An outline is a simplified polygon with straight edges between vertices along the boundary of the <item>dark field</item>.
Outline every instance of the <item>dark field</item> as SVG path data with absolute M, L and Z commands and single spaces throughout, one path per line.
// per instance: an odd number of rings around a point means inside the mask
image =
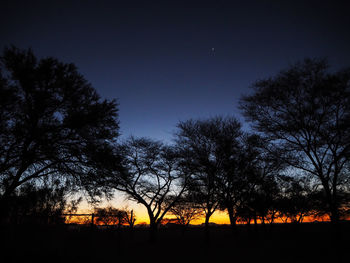
M 298 225 L 285 225 L 279 224 L 254 227 L 240 226 L 233 232 L 228 226 L 219 226 L 210 228 L 209 237 L 201 227 L 190 228 L 183 234 L 181 229 L 171 228 L 161 228 L 156 242 L 149 242 L 149 233 L 147 228 L 137 228 L 131 233 L 129 229 L 111 230 L 93 229 L 89 227 L 77 229 L 71 229 L 66 226 L 56 227 L 10 227 L 2 228 L 2 238 L 6 244 L 2 245 L 1 262 L 350 262 L 350 244 L 349 239 L 350 225 L 347 221 L 336 228 L 327 223 L 314 223 Z

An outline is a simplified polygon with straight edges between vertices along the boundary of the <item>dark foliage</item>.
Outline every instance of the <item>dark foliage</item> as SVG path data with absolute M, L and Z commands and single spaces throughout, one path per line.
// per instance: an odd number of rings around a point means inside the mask
M 220 198 L 230 191 L 230 194 L 235 194 L 232 188 L 235 183 L 232 181 L 235 174 L 232 172 L 235 155 L 238 149 L 239 145 L 238 141 L 241 134 L 240 124 L 235 118 L 225 118 L 217 117 L 212 119 L 202 120 L 190 120 L 178 123 L 178 131 L 176 135 L 176 145 L 180 153 L 181 164 L 190 175 L 190 179 L 188 182 L 190 191 L 194 201 L 201 207 L 205 215 L 205 224 L 208 226 L 210 218 L 215 211 L 219 208 L 220 202 Z M 220 190 L 226 191 L 224 194 Z
M 327 63 L 323 60 L 316 60 L 306 59 L 302 62 L 296 64 L 281 72 L 274 77 L 258 81 L 254 86 L 254 94 L 242 98 L 241 107 L 248 121 L 252 123 L 254 128 L 263 134 L 270 143 L 268 151 L 289 165 L 300 171 L 317 179 L 319 185 L 323 188 L 327 212 L 335 223 L 343 213 L 345 203 L 343 197 L 349 186 L 350 134 L 350 73 L 349 69 L 333 73 L 329 72 Z
M 185 190 L 186 184 L 180 184 L 186 179 L 186 175 L 181 172 L 178 163 L 177 153 L 174 147 L 168 146 L 160 142 L 146 138 L 140 138 L 130 137 L 130 138 L 120 145 L 119 144 L 118 151 L 123 157 L 123 165 L 124 171 L 121 175 L 117 170 L 112 172 L 108 183 L 111 188 L 126 193 L 129 198 L 143 205 L 147 210 L 150 222 L 150 226 L 153 237 L 162 220 L 169 210 Z M 171 202 L 167 202 L 170 196 L 174 197 Z
M 47 180 L 42 185 L 30 183 L 22 184 L 9 199 L 10 208 L 6 220 L 6 224 L 11 224 L 18 225 L 22 224 L 27 225 L 50 225 L 65 224 L 65 218 L 64 213 L 68 211 L 71 213 L 75 212 L 79 203 L 82 198 L 68 200 L 68 196 L 70 191 L 66 186 L 61 184 L 58 180 L 51 182 Z
M 38 60 L 31 50 L 22 50 L 12 47 L 4 50 L 1 60 L 0 85 L 0 193 L 2 212 L 6 209 L 7 201 L 17 188 L 25 183 L 52 176 L 57 176 L 62 179 L 71 181 L 74 188 L 84 187 L 93 196 L 100 193 L 104 186 L 99 183 L 99 179 L 103 172 L 105 163 L 110 163 L 112 150 L 111 145 L 118 135 L 117 106 L 115 101 L 102 100 L 98 94 L 77 70 L 73 64 L 65 64 L 51 57 Z

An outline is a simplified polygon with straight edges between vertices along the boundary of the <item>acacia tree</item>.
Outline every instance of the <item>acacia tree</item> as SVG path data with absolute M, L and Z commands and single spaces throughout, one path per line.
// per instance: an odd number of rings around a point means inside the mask
M 281 180 L 281 195 L 278 201 L 278 206 L 279 212 L 281 217 L 294 223 L 302 223 L 305 217 L 313 215 L 315 212 L 317 200 L 317 195 L 318 191 L 316 186 L 311 181 L 309 177 L 299 177 L 299 178 L 287 176 L 284 176 L 280 178 Z
M 52 57 L 38 60 L 30 49 L 22 51 L 14 47 L 5 49 L 1 58 L 0 85 L 0 201 L 2 213 L 7 210 L 8 200 L 18 187 L 26 183 L 51 176 L 56 176 L 61 179 L 71 181 L 72 186 L 84 186 L 93 195 L 98 194 L 104 186 L 100 182 L 100 176 L 103 172 L 106 163 L 112 160 L 112 145 L 118 134 L 117 105 L 115 101 L 102 100 L 95 90 L 84 78 L 73 64 L 65 64 Z
M 277 180 L 280 171 L 282 171 L 286 166 L 277 158 L 265 150 L 267 143 L 262 137 L 256 134 L 246 134 L 242 136 L 239 156 L 238 169 L 236 173 L 240 174 L 241 187 L 240 204 L 238 216 L 241 216 L 239 212 L 243 212 L 246 219 L 253 219 L 256 224 L 259 217 L 263 223 L 267 220 L 273 222 L 276 214 L 276 210 L 274 206 L 275 201 L 278 197 L 279 191 Z
M 271 143 L 269 151 L 291 166 L 304 172 L 318 179 L 318 183 L 323 187 L 328 213 L 332 222 L 338 222 L 341 212 L 340 208 L 344 205 L 341 198 L 350 174 L 346 172 L 346 167 L 349 163 L 350 153 L 350 70 L 344 70 L 329 74 L 327 63 L 322 60 L 305 59 L 303 62 L 295 64 L 288 69 L 281 72 L 274 77 L 259 81 L 253 85 L 254 93 L 241 99 L 241 108 L 247 120 L 251 122 L 256 130 L 262 133 Z
M 203 212 L 201 208 L 197 205 L 197 203 L 190 194 L 186 194 L 178 200 L 170 209 L 170 214 L 176 217 L 177 221 L 178 224 L 182 225 L 184 230 L 192 221 L 200 218 L 203 216 Z M 172 196 L 171 198 L 169 198 L 168 202 L 172 202 L 173 198 Z
M 10 201 L 10 209 L 7 221 L 13 223 L 24 223 L 47 224 L 60 224 L 64 223 L 64 217 L 63 215 L 66 210 L 74 210 L 74 207 L 70 206 L 79 202 L 79 200 L 73 200 L 71 204 L 68 203 L 67 197 L 68 193 L 67 188 L 58 181 L 56 180 L 53 182 L 46 182 L 42 185 L 36 185 L 32 183 L 27 183 L 20 186 L 11 197 Z
M 230 221 L 235 221 L 232 210 L 233 206 L 237 201 L 234 190 L 238 190 L 236 188 L 238 181 L 233 179 L 236 178 L 232 172 L 234 168 L 234 164 L 238 149 L 238 139 L 241 134 L 240 124 L 235 118 L 229 118 L 216 117 L 211 119 L 201 120 L 190 120 L 178 123 L 178 131 L 176 139 L 177 146 L 180 150 L 182 158 L 182 163 L 187 169 L 191 175 L 189 190 L 194 197 L 198 204 L 202 208 L 205 215 L 205 226 L 208 228 L 210 218 L 215 211 L 223 204 L 230 214 Z
M 186 177 L 178 168 L 178 160 L 176 151 L 173 147 L 164 145 L 163 143 L 146 138 L 139 138 L 131 137 L 119 146 L 119 151 L 124 158 L 123 163 L 125 170 L 121 175 L 118 171 L 110 181 L 110 186 L 114 189 L 121 191 L 127 194 L 129 198 L 143 205 L 147 210 L 150 222 L 151 238 L 153 241 L 156 237 L 157 229 L 162 220 L 169 210 L 181 196 L 186 187 Z M 169 196 L 173 196 L 172 202 L 166 202 Z
M 94 213 L 96 217 L 96 223 L 106 225 L 117 225 L 119 229 L 123 224 L 127 222 L 126 219 L 127 216 L 126 211 L 109 206 L 110 207 L 102 208 L 95 208 L 95 212 Z

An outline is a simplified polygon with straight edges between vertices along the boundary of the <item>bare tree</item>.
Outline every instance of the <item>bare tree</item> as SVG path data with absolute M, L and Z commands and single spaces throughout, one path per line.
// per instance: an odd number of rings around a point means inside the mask
M 193 199 L 190 194 L 186 195 L 185 195 L 178 200 L 170 209 L 169 213 L 177 218 L 177 223 L 181 225 L 185 228 L 186 227 L 194 220 L 201 218 L 203 215 L 203 211 Z M 173 197 L 172 199 L 171 197 L 168 202 L 172 202 Z
M 318 183 L 323 187 L 328 213 L 333 223 L 338 221 L 344 205 L 342 192 L 346 190 L 349 179 L 349 174 L 346 169 L 350 159 L 350 71 L 346 70 L 333 73 L 327 71 L 328 67 L 325 61 L 306 59 L 302 63 L 298 63 L 281 72 L 274 77 L 256 82 L 254 86 L 254 93 L 241 99 L 241 107 L 248 121 L 252 122 L 254 128 L 265 136 L 271 143 L 269 150 L 291 166 L 304 172 L 318 179 Z
M 122 175 L 118 174 L 111 181 L 111 186 L 115 189 L 126 193 L 130 199 L 135 201 L 145 206 L 150 220 L 151 239 L 155 239 L 157 230 L 163 218 L 185 190 L 186 184 L 180 183 L 185 179 L 184 174 L 177 169 L 178 162 L 177 153 L 173 147 L 167 146 L 160 142 L 145 138 L 137 138 L 131 137 L 120 146 L 119 150 L 124 157 L 124 166 L 127 170 Z M 175 197 L 173 201 L 169 203 L 166 202 L 167 197 L 171 195 Z
M 102 208 L 95 208 L 95 213 L 94 211 L 95 216 L 95 220 L 97 224 L 108 225 L 106 226 L 117 225 L 119 229 L 125 222 L 126 224 L 126 211 L 109 206 L 110 207 Z
M 125 220 L 128 224 L 130 226 L 130 230 L 131 228 L 132 230 L 136 221 L 136 217 L 133 209 L 130 210 L 127 208 L 122 209 L 125 211 Z

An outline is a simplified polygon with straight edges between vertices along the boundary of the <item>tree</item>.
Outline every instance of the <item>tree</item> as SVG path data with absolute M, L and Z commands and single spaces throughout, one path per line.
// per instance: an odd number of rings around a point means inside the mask
M 315 210 L 318 207 L 314 204 L 317 202 L 317 187 L 314 186 L 309 177 L 301 177 L 299 178 L 287 176 L 280 177 L 283 182 L 282 187 L 281 196 L 278 202 L 279 206 L 280 217 L 284 217 L 284 220 L 289 220 L 294 223 L 299 223 L 303 222 L 304 218 L 307 216 L 313 215 Z
M 277 216 L 277 202 L 279 195 L 279 190 L 277 182 L 274 175 L 265 175 L 258 178 L 249 184 L 253 186 L 248 190 L 247 194 L 243 195 L 242 201 L 237 213 L 240 218 L 241 216 L 241 212 L 243 213 L 243 217 L 249 225 L 252 218 L 255 224 L 257 224 L 259 218 L 262 224 L 265 224 L 265 220 L 272 224 Z
M 180 150 L 182 159 L 182 165 L 186 167 L 191 177 L 188 189 L 195 198 L 205 214 L 205 225 L 208 229 L 210 217 L 218 209 L 220 204 L 224 203 L 230 215 L 234 214 L 229 210 L 233 207 L 226 202 L 236 202 L 236 200 L 232 200 L 233 187 L 236 187 L 236 181 L 232 179 L 233 160 L 236 156 L 238 149 L 238 140 L 241 133 L 240 124 L 235 118 L 229 118 L 217 117 L 205 120 L 190 120 L 178 123 L 178 129 L 176 142 L 177 146 Z M 233 216 L 229 218 L 234 221 Z M 227 194 L 231 195 L 229 198 Z
M 256 150 L 251 144 L 253 137 L 247 135 L 241 132 L 238 137 L 236 134 L 228 133 L 229 136 L 237 136 L 232 139 L 235 142 L 234 147 L 227 147 L 228 143 L 219 146 L 225 150 L 221 150 L 222 155 L 221 160 L 222 166 L 216 180 L 218 185 L 218 191 L 220 199 L 220 205 L 222 208 L 227 210 L 229 217 L 231 226 L 234 227 L 239 216 L 239 212 L 247 201 L 251 198 L 252 192 L 255 187 L 257 179 L 257 174 L 255 165 L 257 154 Z
M 177 154 L 174 148 L 163 144 L 163 143 L 146 138 L 139 138 L 131 137 L 120 145 L 118 150 L 124 158 L 123 165 L 126 171 L 120 175 L 118 171 L 110 181 L 110 186 L 115 189 L 126 193 L 130 199 L 144 205 L 147 210 L 150 222 L 151 239 L 154 240 L 156 237 L 156 233 L 161 221 L 185 190 L 186 184 L 180 182 L 186 179 L 184 174 L 177 168 L 178 162 Z M 171 195 L 175 197 L 172 202 L 166 202 L 167 198 Z
M 201 218 L 203 216 L 203 212 L 201 208 L 197 205 L 198 201 L 197 203 L 190 194 L 187 194 L 180 198 L 170 209 L 170 214 L 176 217 L 177 223 L 181 225 L 185 228 L 191 223 L 191 221 Z M 174 198 L 169 198 L 168 202 L 172 202 Z
M 281 72 L 274 77 L 259 81 L 253 85 L 254 93 L 243 97 L 241 101 L 241 108 L 247 120 L 251 122 L 256 130 L 264 135 L 270 142 L 269 151 L 291 166 L 318 179 L 318 183 L 322 186 L 327 206 L 326 208 L 332 222 L 337 222 L 340 217 L 340 208 L 345 205 L 341 197 L 346 189 L 349 176 L 345 169 L 349 165 L 350 151 L 350 70 L 344 70 L 333 73 L 328 72 L 328 65 L 324 60 L 306 59 L 302 62 L 296 64 Z
M 111 206 L 104 208 L 96 208 L 95 210 L 96 222 L 97 224 L 101 224 L 109 226 L 112 225 L 117 225 L 119 229 L 125 222 L 126 224 L 126 211 L 115 208 Z
M 64 223 L 64 212 L 68 210 L 72 211 L 77 207 L 73 207 L 80 202 L 80 199 L 75 200 L 71 200 L 71 203 L 68 202 L 68 198 L 69 190 L 66 185 L 62 185 L 58 180 L 51 181 L 46 179 L 42 185 L 30 183 L 26 183 L 19 187 L 9 200 L 10 204 L 9 216 L 7 218 L 7 222 L 18 224 L 24 223 L 41 224 L 60 224 Z
M 275 176 L 282 167 L 281 163 L 275 158 L 267 153 L 264 149 L 266 141 L 257 134 L 250 134 L 241 132 L 240 136 L 236 138 L 236 146 L 231 148 L 230 150 L 226 149 L 221 160 L 221 171 L 217 179 L 218 186 L 220 195 L 221 207 L 227 209 L 230 220 L 231 226 L 235 226 L 237 219 L 243 216 L 247 220 L 252 217 L 256 223 L 258 215 L 264 221 L 270 211 L 270 206 L 274 197 L 275 191 Z M 273 221 L 273 212 L 270 217 Z M 226 142 L 223 146 L 228 145 Z
M 111 164 L 113 158 L 111 146 L 118 135 L 119 126 L 117 118 L 117 105 L 115 101 L 102 100 L 95 90 L 84 78 L 73 64 L 65 64 L 51 57 L 38 60 L 31 50 L 22 50 L 13 47 L 5 49 L 1 58 L 0 85 L 0 203 L 2 212 L 7 210 L 9 198 L 17 188 L 25 183 L 52 176 L 56 176 L 62 180 L 70 181 L 72 186 L 77 188 L 83 186 L 92 195 L 100 194 L 105 186 L 99 182 L 107 162 Z
M 130 229 L 133 229 L 134 225 L 136 221 L 136 217 L 133 209 L 130 210 L 127 208 L 124 209 L 125 213 L 125 220 L 128 225 L 129 225 Z

